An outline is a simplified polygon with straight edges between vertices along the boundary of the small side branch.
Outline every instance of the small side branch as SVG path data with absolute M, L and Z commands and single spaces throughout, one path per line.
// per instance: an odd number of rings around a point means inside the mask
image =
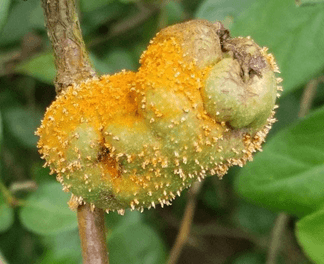
M 298 116 L 299 117 L 301 118 L 306 116 L 311 108 L 311 106 L 315 97 L 316 93 L 317 87 L 319 83 L 324 81 L 323 78 L 324 77 L 318 77 L 320 78 L 310 80 L 306 86 L 303 93 L 301 100 L 300 106 L 300 110 Z
M 191 188 L 188 192 L 188 199 L 185 210 L 183 218 L 181 224 L 179 232 L 177 236 L 176 241 L 172 249 L 167 263 L 170 264 L 175 264 L 180 256 L 182 250 L 189 236 L 193 219 L 197 201 L 197 195 L 198 195 L 202 185 L 202 182 L 197 182 L 193 184 Z
M 277 263 L 277 256 L 281 249 L 281 243 L 287 224 L 289 220 L 289 216 L 288 215 L 284 213 L 280 213 L 277 218 L 275 222 L 275 225 L 272 231 L 271 239 L 267 258 L 266 264 L 273 264 Z

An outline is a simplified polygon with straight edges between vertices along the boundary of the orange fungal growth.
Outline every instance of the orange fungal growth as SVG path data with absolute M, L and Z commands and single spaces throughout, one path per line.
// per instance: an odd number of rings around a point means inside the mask
M 274 76 L 278 69 L 271 54 L 267 54 L 266 48 L 262 49 L 249 38 L 229 38 L 229 32 L 218 22 L 213 24 L 203 20 L 194 20 L 166 28 L 159 32 L 142 55 L 140 60 L 141 66 L 137 72 L 123 71 L 113 75 L 105 75 L 70 87 L 59 95 L 46 112 L 42 124 L 35 133 L 40 137 L 38 144 L 39 151 L 46 162 L 63 186 L 63 190 L 72 192 L 70 206 L 74 208 L 83 203 L 87 202 L 106 211 L 117 211 L 120 215 L 128 208 L 142 211 L 146 208 L 155 208 L 156 204 L 167 205 L 184 189 L 189 187 L 194 181 L 200 180 L 209 175 L 218 175 L 221 179 L 231 165 L 243 166 L 247 160 L 252 160 L 252 153 L 259 150 L 273 122 L 276 95 L 278 79 Z

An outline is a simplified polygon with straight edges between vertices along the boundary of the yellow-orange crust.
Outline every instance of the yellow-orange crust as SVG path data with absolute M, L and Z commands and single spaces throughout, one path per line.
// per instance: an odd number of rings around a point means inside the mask
M 66 190 L 73 193 L 69 206 L 74 207 L 83 202 L 88 202 L 95 206 L 122 214 L 126 208 L 141 209 L 155 207 L 155 203 L 168 204 L 185 188 L 189 187 L 193 181 L 202 179 L 207 175 L 216 175 L 222 177 L 230 166 L 235 165 L 243 166 L 247 160 L 252 160 L 252 153 L 259 149 L 274 120 L 274 104 L 273 93 L 277 93 L 277 83 L 273 84 L 273 72 L 277 70 L 272 55 L 268 55 L 265 49 L 260 49 L 266 65 L 263 75 L 270 73 L 269 86 L 270 92 L 268 97 L 270 104 L 267 116 L 258 128 L 246 126 L 239 128 L 232 127 L 226 122 L 215 120 L 206 108 L 202 94 L 207 84 L 212 82 L 210 73 L 221 60 L 230 56 L 222 51 L 220 42 L 210 22 L 198 20 L 170 27 L 158 33 L 140 59 L 141 66 L 137 72 L 123 71 L 113 75 L 106 75 L 70 87 L 59 95 L 46 112 L 42 124 L 36 133 L 40 138 L 38 145 L 39 151 Z M 215 100 L 215 106 L 223 106 L 224 102 Z M 207 97 L 212 100 L 212 96 Z

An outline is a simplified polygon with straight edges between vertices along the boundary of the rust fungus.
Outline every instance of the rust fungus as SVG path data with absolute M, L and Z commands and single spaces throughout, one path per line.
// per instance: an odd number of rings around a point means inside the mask
M 184 189 L 189 187 L 194 181 L 200 180 L 209 175 L 218 175 L 221 179 L 231 165 L 243 166 L 248 160 L 252 160 L 252 153 L 260 149 L 273 122 L 276 96 L 281 87 L 276 86 L 281 78 L 276 79 L 275 73 L 279 71 L 272 55 L 267 53 L 267 48 L 261 48 L 250 38 L 231 38 L 228 31 L 218 22 L 214 24 L 204 20 L 194 20 L 166 28 L 157 34 L 140 58 L 140 67 L 137 72 L 123 71 L 114 75 L 106 75 L 88 80 L 78 85 L 73 85 L 59 95 L 47 110 L 41 125 L 36 133 L 40 138 L 38 145 L 39 151 L 66 190 L 72 191 L 71 208 L 85 202 L 94 206 L 123 214 L 126 208 L 136 209 L 141 211 L 145 208 L 168 205 Z

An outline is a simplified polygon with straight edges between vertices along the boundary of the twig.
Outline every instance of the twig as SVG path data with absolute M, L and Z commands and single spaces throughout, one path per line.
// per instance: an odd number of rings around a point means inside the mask
M 268 247 L 268 240 L 269 240 L 267 236 L 262 236 L 262 237 L 252 234 L 247 231 L 243 230 L 242 228 L 238 228 L 225 225 L 222 223 L 213 221 L 202 224 L 195 224 L 191 229 L 191 233 L 193 237 L 199 237 L 200 240 L 203 236 L 222 237 L 238 239 L 243 239 L 251 242 L 259 248 L 266 250 Z M 165 211 L 161 210 L 159 212 L 164 221 L 170 226 L 177 228 L 180 226 L 180 221 L 174 216 Z
M 284 213 L 280 213 L 277 218 L 275 222 L 275 225 L 272 231 L 271 239 L 268 253 L 267 258 L 266 264 L 274 264 L 278 262 L 276 262 L 277 256 L 280 250 L 282 237 L 284 233 L 286 227 L 289 220 L 289 216 L 288 215 Z
M 56 92 L 58 93 L 73 83 L 78 83 L 97 75 L 91 65 L 85 46 L 83 39 L 77 14 L 74 0 L 42 0 L 48 34 L 53 46 L 55 61 L 57 72 L 55 83 Z M 108 252 L 105 239 L 104 220 L 104 213 L 102 209 L 91 210 L 90 206 L 87 204 L 78 207 L 78 219 L 83 259 L 83 264 L 104 264 L 109 263 L 108 258 Z
M 177 236 L 176 241 L 172 249 L 167 263 L 170 264 L 175 264 L 180 256 L 182 249 L 186 242 L 189 236 L 195 210 L 197 200 L 196 199 L 197 196 L 201 188 L 202 184 L 202 182 L 197 182 L 193 184 L 191 188 L 188 192 L 188 199 L 183 218 L 181 224 L 179 232 Z
M 300 110 L 298 116 L 300 118 L 306 116 L 309 111 L 311 107 L 311 105 L 315 96 L 316 91 L 318 84 L 320 81 L 320 79 L 313 79 L 309 81 L 304 90 L 300 105 Z
M 85 46 L 83 39 L 77 14 L 74 0 L 50 0 L 52 1 L 42 0 L 48 34 L 54 50 L 55 63 L 57 71 L 55 83 L 56 91 L 58 94 L 63 89 L 74 83 L 78 83 L 82 81 L 95 76 L 96 74 L 91 65 Z
M 156 13 L 157 13 L 159 9 L 154 5 L 143 5 L 142 3 L 138 3 L 137 5 L 139 10 L 139 12 L 129 18 L 125 19 L 124 20 L 113 25 L 110 30 L 108 35 L 106 36 L 101 36 L 89 42 L 88 45 L 92 47 L 107 41 L 114 37 L 125 33 L 139 26 Z
M 4 198 L 6 203 L 8 203 L 11 207 L 20 206 L 24 205 L 24 201 L 16 198 L 7 188 L 2 182 L 0 177 L 0 193 L 2 193 L 3 197 Z
M 15 67 L 20 63 L 25 60 L 27 60 L 42 51 L 43 41 L 42 43 L 42 38 L 36 34 L 31 32 L 29 32 L 22 38 L 21 47 L 18 49 L 15 48 L 10 50 L 5 53 L 2 54 L 0 60 L 0 77 L 6 75 L 10 75 L 10 74 L 14 73 Z
M 238 239 L 243 239 L 253 243 L 255 245 L 259 248 L 262 249 L 267 249 L 268 247 L 268 238 L 264 236 L 260 236 L 252 234 L 249 232 L 241 228 L 231 227 L 232 226 L 227 226 L 223 224 L 215 222 L 211 222 L 211 223 L 196 225 L 192 228 L 192 233 L 197 236 L 207 236 L 222 237 Z
M 96 208 L 92 212 L 89 204 L 85 204 L 78 207 L 78 223 L 80 236 L 83 255 L 83 264 L 109 264 L 106 243 L 105 229 L 104 216 L 104 211 L 100 209 Z
M 309 260 L 302 251 L 302 250 L 298 244 L 295 234 L 294 230 L 291 228 L 287 228 L 286 231 L 285 237 L 282 243 L 284 244 L 283 255 L 285 259 L 285 263 L 310 263 Z
M 27 181 L 19 182 L 15 182 L 11 184 L 9 190 L 11 191 L 9 192 L 15 193 L 19 191 L 33 191 L 37 189 L 38 187 L 36 182 L 32 180 L 25 180 Z

